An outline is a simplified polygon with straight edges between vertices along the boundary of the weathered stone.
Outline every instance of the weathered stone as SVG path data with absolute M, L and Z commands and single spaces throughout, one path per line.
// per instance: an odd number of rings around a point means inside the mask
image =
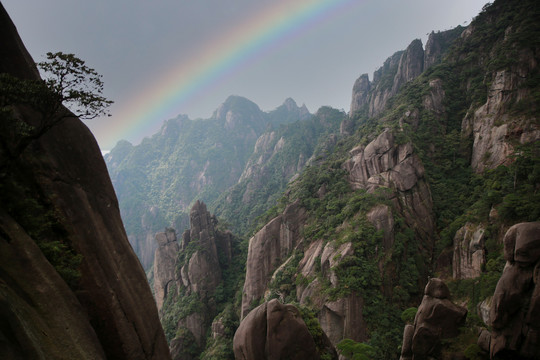
M 402 347 L 401 355 L 400 359 L 404 360 L 407 359 L 412 359 L 413 354 L 412 349 L 412 341 L 414 333 L 415 328 L 414 325 L 408 324 L 406 324 L 404 329 Z
M 353 88 L 352 95 L 352 99 L 350 109 L 350 116 L 352 116 L 364 106 L 368 103 L 369 97 L 368 97 L 370 89 L 371 88 L 369 79 L 368 74 L 362 74 L 355 82 Z
M 414 325 L 406 328 L 404 332 L 404 336 L 402 352 L 402 359 L 423 359 L 430 356 L 438 356 L 440 340 L 454 337 L 459 334 L 459 328 L 464 324 L 467 313 L 466 309 L 460 306 L 455 305 L 448 299 L 450 295 L 448 288 L 444 282 L 437 278 L 431 278 L 425 288 L 425 294 L 416 314 Z
M 301 317 L 298 309 L 291 305 L 284 305 L 275 299 L 256 307 L 243 319 L 234 336 L 233 345 L 236 360 L 266 359 L 270 360 L 285 359 L 321 359 L 317 351 L 314 340 Z M 333 358 L 337 359 L 337 353 L 328 345 L 333 351 Z
M 421 40 L 417 39 L 412 41 L 400 58 L 397 72 L 394 78 L 394 81 L 392 89 L 392 93 L 395 94 L 408 82 L 416 78 L 423 72 L 424 56 L 424 52 Z
M 453 271 L 453 279 L 461 279 L 474 278 L 480 276 L 482 272 L 482 268 L 485 263 L 484 232 L 484 228 L 480 225 L 476 225 L 471 223 L 468 223 L 457 231 L 454 237 L 454 245 L 452 271 Z
M 527 223 L 522 223 L 514 225 L 506 232 L 504 239 L 504 255 L 506 260 L 512 262 L 516 262 L 524 264 L 530 264 L 534 263 L 540 259 L 540 222 L 531 222 Z
M 188 292 L 192 291 L 198 293 L 203 300 L 207 299 L 208 295 L 221 282 L 221 270 L 217 253 L 217 247 L 216 243 L 219 236 L 216 234 L 215 225 L 216 221 L 206 209 L 206 205 L 202 202 L 196 201 L 190 212 L 190 224 L 189 237 L 184 238 L 182 243 L 187 247 L 189 243 L 195 242 L 196 250 L 182 268 L 181 273 L 181 279 L 184 286 L 188 287 Z M 231 245 L 222 245 L 229 249 Z
M 491 325 L 496 329 L 503 329 L 521 308 L 526 300 L 523 295 L 532 288 L 532 269 L 526 269 L 514 264 L 507 263 L 497 284 L 493 297 L 490 315 Z
M 299 206 L 299 202 L 295 202 L 287 207 L 282 214 L 273 219 L 251 238 L 249 242 L 248 255 L 246 266 L 246 277 L 243 290 L 241 318 L 245 317 L 253 300 L 257 300 L 263 296 L 271 275 L 281 262 L 287 258 L 290 253 L 300 241 L 300 229 L 304 225 L 305 217 L 305 210 Z
M 480 172 L 497 167 L 502 164 L 508 164 L 512 161 L 510 156 L 514 151 L 514 140 L 522 144 L 530 143 L 540 139 L 540 129 L 529 120 L 515 122 L 513 117 L 509 115 L 508 107 L 514 102 L 518 102 L 530 95 L 523 84 L 532 72 L 536 71 L 537 61 L 533 51 L 529 49 L 521 49 L 515 58 L 516 62 L 511 68 L 501 69 L 492 73 L 489 81 L 490 85 L 486 102 L 465 117 L 462 124 L 462 132 L 464 136 L 472 136 L 474 140 L 471 161 L 471 165 L 476 172 Z
M 156 234 L 156 242 L 158 243 L 158 247 L 155 252 L 153 272 L 154 272 L 154 291 L 156 303 L 159 312 L 162 308 L 165 297 L 166 298 L 170 285 L 175 281 L 175 268 L 176 260 L 178 255 L 179 247 L 176 237 L 176 232 L 172 229 L 167 229 L 166 232 Z
M 491 346 L 491 336 L 490 332 L 486 329 L 482 329 L 478 337 L 477 344 L 481 349 L 489 353 Z
M 389 250 L 392 246 L 394 241 L 394 218 L 391 210 L 389 206 L 383 204 L 379 204 L 372 208 L 366 215 L 367 219 L 374 225 L 377 231 L 382 231 L 383 235 L 383 246 L 385 250 Z
M 325 303 L 322 307 L 318 316 L 321 327 L 333 345 L 337 345 L 342 339 L 347 338 L 361 342 L 367 340 L 366 324 L 363 318 L 363 301 L 362 297 L 356 294 L 351 294 L 347 297 L 334 301 Z
M 436 278 L 431 278 L 425 288 L 424 293 L 424 294 L 434 298 L 443 299 L 448 299 L 450 296 L 450 292 L 447 285 L 440 279 Z
M 491 323 L 490 319 L 490 315 L 492 303 L 492 297 L 490 296 L 478 304 L 477 309 L 478 314 L 484 323 L 485 324 L 489 324 Z

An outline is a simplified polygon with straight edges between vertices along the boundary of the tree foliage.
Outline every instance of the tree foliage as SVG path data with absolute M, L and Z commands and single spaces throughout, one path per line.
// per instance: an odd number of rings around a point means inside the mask
M 33 141 L 39 138 L 64 119 L 75 116 L 81 119 L 91 119 L 101 116 L 109 115 L 108 108 L 113 102 L 103 97 L 103 83 L 99 74 L 93 69 L 86 66 L 84 61 L 71 54 L 65 54 L 61 52 L 53 53 L 48 52 L 47 60 L 37 64 L 42 71 L 43 79 L 22 79 L 6 73 L 0 74 L 0 96 L 1 144 L 4 155 L 11 159 L 17 158 L 29 145 Z M 19 106 L 34 113 L 30 117 L 14 113 L 14 106 Z
M 93 69 L 85 65 L 84 61 L 78 58 L 73 54 L 65 54 L 61 52 L 52 53 L 48 52 L 46 61 L 38 63 L 38 67 L 42 70 L 42 74 L 47 87 L 57 101 L 53 105 L 52 109 L 60 112 L 60 104 L 64 105 L 76 116 L 83 120 L 92 119 L 102 116 L 110 116 L 108 109 L 113 102 L 107 99 L 102 95 L 104 87 L 102 76 Z M 54 112 L 51 116 L 55 116 Z

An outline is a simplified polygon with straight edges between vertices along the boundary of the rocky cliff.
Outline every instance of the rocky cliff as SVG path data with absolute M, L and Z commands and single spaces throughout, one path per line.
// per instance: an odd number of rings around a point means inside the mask
M 404 358 L 421 358 L 438 353 L 450 356 L 486 356 L 485 350 L 493 356 L 537 356 L 531 350 L 536 330 L 529 324 L 528 303 L 534 304 L 532 262 L 512 267 L 507 264 L 503 274 L 502 239 L 507 229 L 518 221 L 538 221 L 539 158 L 536 107 L 538 43 L 532 40 L 539 32 L 532 19 L 539 10 L 534 2 L 500 1 L 486 7 L 467 29 L 457 28 L 448 32 L 431 34 L 424 51 L 419 41 L 413 41 L 406 51 L 396 53 L 375 73 L 373 82 L 364 74 L 355 82 L 349 119 L 343 122 L 336 142 L 328 156 L 319 157 L 292 182 L 269 222 L 251 239 L 241 316 L 260 301 L 278 298 L 285 302 L 294 301 L 314 309 L 322 328 L 334 345 L 348 336 L 356 341 L 366 341 L 376 349 L 376 358 L 392 358 L 398 355 L 389 350 L 397 347 L 396 325 L 403 310 L 419 304 L 426 281 L 432 275 L 443 277 L 463 308 L 449 303 L 449 295 L 433 295 L 426 289 L 426 303 L 421 304 L 416 327 L 408 327 Z M 302 209 L 302 222 L 295 223 L 301 230 L 292 247 L 288 246 L 278 221 L 292 204 Z M 490 311 L 508 320 L 496 322 L 491 333 L 484 331 L 480 341 L 476 332 L 481 323 L 490 324 Z M 520 293 L 521 305 L 509 300 L 511 310 L 502 310 L 512 293 Z M 272 250 L 255 253 L 250 247 L 262 244 L 276 244 Z M 515 283 L 519 289 L 502 290 L 502 283 Z M 436 346 L 438 335 L 452 333 Z
M 352 94 L 352 100 L 349 115 L 353 116 L 367 106 L 367 111 L 369 116 L 376 116 L 384 110 L 389 99 L 396 95 L 403 86 L 417 77 L 424 71 L 440 61 L 450 46 L 453 40 L 457 38 L 464 29 L 459 26 L 454 29 L 441 32 L 432 32 L 429 36 L 424 49 L 420 40 L 416 39 L 408 46 L 406 50 L 397 52 L 386 60 L 382 67 L 373 73 L 373 82 L 369 81 L 368 74 L 364 74 L 359 77 L 354 84 Z
M 219 296 L 216 292 L 218 287 L 223 288 L 224 279 L 222 275 L 223 271 L 229 268 L 233 260 L 233 238 L 230 232 L 217 230 L 217 219 L 208 212 L 204 202 L 196 201 L 190 212 L 190 229 L 185 231 L 179 245 L 174 230 L 169 229 L 164 233 L 158 233 L 155 238 L 160 246 L 156 249 L 154 267 L 154 285 L 156 300 L 160 309 L 161 318 L 170 342 L 171 352 L 174 359 L 194 358 L 205 347 L 207 333 L 210 327 L 219 327 L 218 323 L 212 326 L 212 321 L 219 311 Z
M 246 268 L 246 277 L 242 294 L 241 318 L 244 318 L 251 309 L 253 301 L 258 301 L 264 294 L 271 276 L 278 265 L 288 258 L 292 251 L 299 244 L 301 237 L 301 229 L 305 220 L 305 211 L 300 207 L 299 203 L 295 203 L 288 206 L 283 213 L 275 218 L 266 225 L 250 239 Z
M 36 139 L 21 153 L 14 158 L 8 156 L 10 147 L 19 139 L 13 136 L 17 126 L 34 126 L 40 119 L 40 114 L 33 109 L 15 104 L 2 104 L 2 126 L 14 132 L 3 132 L 0 154 L 2 161 L 1 177 L 0 244 L 1 249 L 0 328 L 2 341 L 0 357 L 8 359 L 30 358 L 43 359 L 106 359 L 166 359 L 170 357 L 153 298 L 143 270 L 129 244 L 121 219 L 116 197 L 97 143 L 85 125 L 76 118 L 65 119 Z M 0 5 L 2 52 L 0 59 L 0 73 L 31 80 L 39 80 L 37 71 L 4 8 Z
M 163 303 L 169 292 L 173 283 L 176 279 L 175 269 L 178 253 L 180 249 L 174 229 L 169 228 L 164 232 L 156 234 L 155 239 L 158 244 L 158 246 L 155 252 L 153 267 L 154 291 L 154 295 L 158 311 L 162 309 Z

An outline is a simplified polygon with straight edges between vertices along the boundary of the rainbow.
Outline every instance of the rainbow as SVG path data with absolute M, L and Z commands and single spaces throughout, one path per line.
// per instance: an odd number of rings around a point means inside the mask
M 109 123 L 107 134 L 101 142 L 105 144 L 113 144 L 120 139 L 142 138 L 156 123 L 179 115 L 181 106 L 195 96 L 251 61 L 255 61 L 280 43 L 312 27 L 352 5 L 357 4 L 360 0 L 280 0 L 244 22 L 206 44 L 192 56 L 191 60 L 180 64 L 176 67 L 168 70 L 152 84 L 122 107 Z

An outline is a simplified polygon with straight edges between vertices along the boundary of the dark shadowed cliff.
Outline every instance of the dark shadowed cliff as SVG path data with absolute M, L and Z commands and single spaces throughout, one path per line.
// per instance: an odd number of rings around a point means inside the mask
M 19 128 L 33 126 L 40 121 L 40 113 L 24 105 L 2 103 L 2 127 L 0 155 L 1 166 L 0 171 L 1 204 L 0 211 L 0 357 L 4 359 L 33 358 L 38 359 L 166 359 L 170 357 L 153 298 L 143 270 L 128 242 L 120 216 L 116 197 L 97 143 L 85 125 L 75 117 L 62 120 L 43 135 L 32 141 L 22 153 L 12 152 L 19 136 L 26 136 Z M 39 79 L 38 73 L 5 9 L 0 4 L 0 72 L 24 79 Z

